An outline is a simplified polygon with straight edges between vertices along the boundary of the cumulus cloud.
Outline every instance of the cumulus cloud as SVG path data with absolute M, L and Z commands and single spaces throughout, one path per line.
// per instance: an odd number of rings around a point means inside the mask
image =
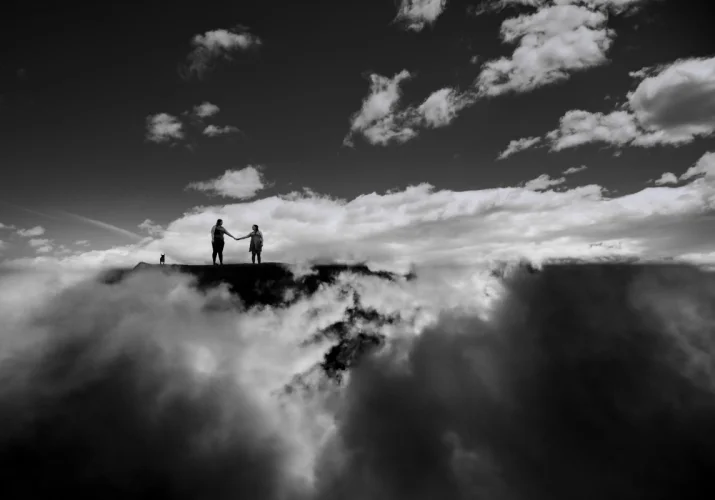
M 249 166 L 239 170 L 226 170 L 224 174 L 214 179 L 207 181 L 194 182 L 188 185 L 186 189 L 192 189 L 202 191 L 210 194 L 237 199 L 246 199 L 254 197 L 258 192 L 266 187 L 263 174 L 260 166 Z
M 203 134 L 209 137 L 215 137 L 219 136 L 232 134 L 240 132 L 238 128 L 234 126 L 216 126 L 212 124 L 208 126 L 203 130 Z
M 395 20 L 401 23 L 409 30 L 420 31 L 428 24 L 433 24 L 446 8 L 447 0 L 401 0 L 399 11 Z
M 635 90 L 628 94 L 629 107 L 639 124 L 646 132 L 662 134 L 662 140 L 669 140 L 673 142 L 712 135 L 715 131 L 715 58 L 705 58 L 683 59 L 652 70 L 652 75 L 643 79 Z
M 259 47 L 263 42 L 260 38 L 250 33 L 247 28 L 240 26 L 229 30 L 223 29 L 208 31 L 203 34 L 197 34 L 192 38 L 191 43 L 193 50 L 188 56 L 185 71 L 187 77 L 194 75 L 202 79 L 218 59 L 231 60 L 234 53 Z
M 200 118 L 204 118 L 212 116 L 218 113 L 220 109 L 218 106 L 209 102 L 206 102 L 194 107 L 194 114 Z
M 545 138 L 549 141 L 553 152 L 592 143 L 602 143 L 617 147 L 631 146 L 636 147 L 649 147 L 667 145 L 678 146 L 690 143 L 698 138 L 711 137 L 715 132 L 715 58 L 697 58 L 680 60 L 654 68 L 645 68 L 630 75 L 641 80 L 636 89 L 628 93 L 625 109 L 607 113 L 573 110 L 566 112 L 560 119 L 559 127 L 546 134 Z
M 485 62 L 476 82 L 476 88 L 481 96 L 495 96 L 511 92 L 527 92 L 542 86 L 565 80 L 573 71 L 579 71 L 604 64 L 607 60 L 606 54 L 610 48 L 614 35 L 606 26 L 607 17 L 603 13 L 578 5 L 554 5 L 544 7 L 532 14 L 526 14 L 503 21 L 500 37 L 507 43 L 519 43 L 512 56 Z
M 36 226 L 29 229 L 17 229 L 17 233 L 19 236 L 32 238 L 33 237 L 41 236 L 45 233 L 45 229 L 41 226 Z
M 166 113 L 160 113 L 148 116 L 146 120 L 146 140 L 157 143 L 168 143 L 179 140 L 184 139 L 183 124 L 175 117 Z
M 504 151 L 499 154 L 498 158 L 499 160 L 507 158 L 518 152 L 528 149 L 534 146 L 542 141 L 542 138 L 538 137 L 529 137 L 516 140 L 512 140 Z

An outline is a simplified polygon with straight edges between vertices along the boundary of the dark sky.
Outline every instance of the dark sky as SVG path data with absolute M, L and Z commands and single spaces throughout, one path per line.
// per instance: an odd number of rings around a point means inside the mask
M 498 40 L 500 23 L 515 10 L 474 17 L 466 9 L 477 2 L 450 0 L 439 21 L 419 32 L 405 31 L 393 23 L 399 3 L 392 0 L 330 1 L 265 1 L 163 2 L 151 1 L 129 4 L 98 2 L 11 2 L 2 19 L 3 55 L 0 61 L 0 163 L 4 177 L 0 185 L 0 219 L 17 225 L 43 222 L 9 203 L 45 213 L 57 208 L 132 229 L 146 217 L 165 224 L 193 206 L 208 203 L 204 194 L 183 189 L 190 182 L 213 178 L 230 168 L 261 164 L 273 184 L 264 196 L 306 187 L 342 198 L 427 182 L 441 189 L 463 190 L 515 185 L 544 173 L 555 176 L 568 167 L 589 165 L 577 182 L 596 183 L 620 193 L 637 191 L 664 171 L 686 169 L 714 144 L 708 139 L 683 147 L 632 148 L 615 157 L 613 148 L 591 145 L 552 154 L 541 148 L 498 162 L 496 157 L 512 139 L 542 134 L 553 128 L 568 109 L 610 112 L 636 84 L 627 72 L 684 58 L 715 55 L 709 2 L 656 0 L 633 15 L 613 19 L 611 26 L 617 33 L 607 64 L 573 74 L 568 81 L 521 94 L 486 99 L 467 109 L 448 127 L 422 131 L 415 141 L 376 147 L 358 138 L 353 149 L 341 145 L 351 118 L 369 92 L 369 73 L 391 77 L 405 68 L 417 76 L 403 86 L 403 103 L 416 105 L 435 90 L 447 86 L 467 88 L 479 73 L 479 64 L 469 63 L 475 54 L 481 61 L 512 53 L 513 47 Z M 222 109 L 213 122 L 237 127 L 243 132 L 230 137 L 209 138 L 195 135 L 192 149 L 145 141 L 146 116 L 163 112 L 177 116 L 206 100 Z M 231 62 L 222 61 L 203 79 L 182 80 L 177 68 L 185 62 L 193 35 L 243 24 L 264 42 L 259 49 L 236 54 Z

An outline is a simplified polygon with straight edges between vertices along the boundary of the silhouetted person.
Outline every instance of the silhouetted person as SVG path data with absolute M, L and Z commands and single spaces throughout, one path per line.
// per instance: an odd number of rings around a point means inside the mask
M 259 265 L 261 262 L 261 255 L 263 243 L 263 238 L 262 234 L 257 225 L 252 225 L 252 232 L 245 236 L 238 238 L 234 238 L 237 240 L 249 238 L 251 239 L 249 247 L 249 251 L 252 255 L 252 261 L 255 265 L 257 257 Z
M 212 227 L 211 232 L 212 250 L 213 248 L 212 256 L 213 264 L 216 265 L 216 258 L 218 254 L 220 264 L 223 265 L 224 234 L 235 239 L 237 239 L 227 231 L 223 226 L 222 219 L 218 219 L 215 226 Z
M 160 265 L 164 265 L 165 263 L 165 254 L 161 254 L 160 261 Z

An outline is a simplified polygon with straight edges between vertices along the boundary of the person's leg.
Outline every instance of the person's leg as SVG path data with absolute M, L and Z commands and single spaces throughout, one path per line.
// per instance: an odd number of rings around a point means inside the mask
M 216 265 L 217 249 L 217 245 L 215 241 L 213 242 L 212 243 L 212 256 L 213 264 Z
M 261 262 L 261 252 L 257 252 L 257 258 L 259 265 Z
M 256 252 L 254 251 L 251 252 L 252 258 L 252 263 L 255 264 L 256 256 Z
M 218 253 L 220 264 L 223 265 L 223 251 L 224 243 L 222 240 L 219 244 Z

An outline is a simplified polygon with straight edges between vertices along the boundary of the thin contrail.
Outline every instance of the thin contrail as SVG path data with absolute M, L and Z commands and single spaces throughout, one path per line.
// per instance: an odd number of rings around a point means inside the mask
M 108 223 L 86 217 L 81 215 L 59 210 L 56 211 L 58 212 L 101 228 L 111 231 L 115 233 L 130 237 L 133 239 L 140 240 L 144 239 L 141 235 L 113 225 Z
M 53 210 L 53 211 L 76 219 L 113 232 L 137 240 L 143 240 L 142 236 L 138 234 L 107 223 L 86 217 L 81 215 L 68 212 L 61 210 Z M 61 221 L 62 219 L 46 213 L 30 209 L 10 202 L 0 201 L 2 204 L 31 213 L 54 220 Z
M 62 220 L 58 218 L 43 212 L 36 211 L 31 209 L 8 202 L 0 201 L 3 205 L 11 206 L 17 209 L 21 210 L 37 215 L 51 219 L 56 220 Z

